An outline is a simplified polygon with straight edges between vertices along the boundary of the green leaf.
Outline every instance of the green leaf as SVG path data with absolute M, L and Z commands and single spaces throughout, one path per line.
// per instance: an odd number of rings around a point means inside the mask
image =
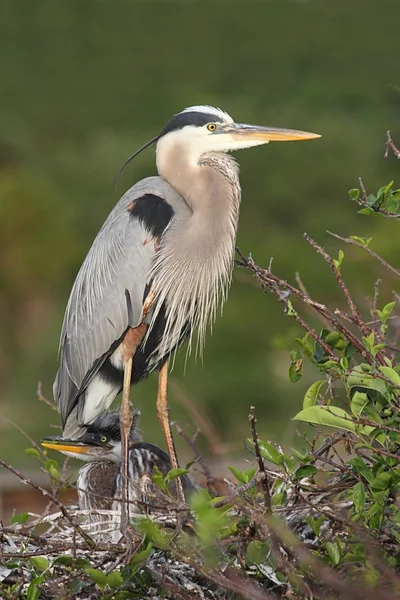
M 280 506 L 285 504 L 287 499 L 287 493 L 284 491 L 272 495 L 271 500 L 271 505 L 274 506 Z
M 352 413 L 356 416 L 359 416 L 362 412 L 369 401 L 367 394 L 360 392 L 356 391 L 353 395 L 351 399 L 351 409 Z
M 358 214 L 369 215 L 369 216 L 374 215 L 377 213 L 372 209 L 370 207 L 366 207 L 359 210 L 358 209 Z
M 392 180 L 385 186 L 384 187 L 384 195 L 386 196 L 391 189 L 394 183 L 394 181 Z
M 244 484 L 248 482 L 245 479 L 243 472 L 238 469 L 237 468 L 232 466 L 228 466 L 228 468 L 234 476 L 239 483 Z M 248 441 L 252 443 L 252 440 L 248 440 Z
M 370 207 L 374 205 L 377 200 L 377 197 L 373 194 L 369 194 L 366 199 L 366 203 L 368 207 Z
M 381 312 L 382 312 L 382 318 L 385 323 L 391 314 L 396 304 L 396 303 L 394 300 L 393 302 L 387 303 L 383 308 Z
M 321 406 L 313 406 L 299 412 L 294 418 L 294 420 L 331 427 L 339 428 L 354 432 L 356 431 L 356 426 L 353 422 L 350 414 L 340 408 L 332 406 L 331 407 Z
M 25 523 L 28 519 L 29 518 L 29 514 L 26 512 L 16 515 L 15 515 L 11 518 L 11 522 L 12 524 L 16 523 L 21 524 Z
M 167 485 L 165 480 L 162 474 L 158 468 L 154 466 L 154 471 L 152 476 L 152 480 L 155 484 L 158 487 L 163 491 L 167 492 Z
M 355 236 L 349 236 L 352 240 L 356 241 L 366 247 L 368 247 L 370 243 L 373 239 L 371 236 L 370 238 Z
M 363 486 L 362 482 L 358 482 L 357 484 L 353 486 L 352 496 L 353 498 L 354 505 L 358 513 L 362 513 L 365 505 L 365 497 L 366 499 L 364 485 Z
M 247 560 L 249 563 L 257 565 L 265 561 L 268 555 L 269 548 L 266 544 L 258 540 L 254 540 L 248 544 L 246 556 Z
M 344 258 L 344 252 L 341 250 L 339 250 L 338 259 L 333 259 L 333 262 L 336 268 L 339 269 L 340 269 L 342 263 Z
M 31 447 L 25 449 L 25 454 L 29 456 L 32 456 L 41 460 L 42 457 L 40 453 L 36 448 Z
M 353 386 L 358 391 L 367 393 L 370 398 L 375 401 L 383 397 L 387 402 L 390 398 L 390 394 L 388 394 L 388 384 L 383 379 L 364 371 L 362 365 L 357 365 L 350 374 L 347 379 L 347 386 L 350 391 L 350 395 L 351 397 Z M 374 389 L 377 393 L 372 392 Z
M 32 563 L 36 570 L 40 571 L 41 572 L 45 571 L 49 566 L 49 561 L 46 557 L 40 556 L 30 557 L 30 562 Z
M 73 560 L 72 556 L 67 555 L 63 555 L 58 557 L 53 561 L 53 565 L 57 565 L 58 564 L 67 566 L 71 566 L 73 561 Z
M 107 584 L 107 576 L 101 571 L 96 569 L 90 568 L 88 568 L 84 570 L 84 571 L 90 578 L 94 583 L 98 585 L 100 589 L 104 589 Z
M 26 596 L 27 600 L 37 600 L 40 596 L 40 589 L 37 587 L 46 580 L 44 576 L 40 576 L 31 581 L 31 582 L 28 587 Z
M 168 482 L 172 480 L 177 477 L 184 475 L 188 473 L 188 470 L 184 468 L 175 468 L 170 470 L 167 474 L 164 481 Z
M 147 518 L 139 520 L 136 526 L 138 532 L 146 535 L 147 540 L 157 547 L 161 549 L 166 550 L 170 548 L 171 542 L 170 536 L 164 531 L 155 523 L 150 519 Z M 198 494 L 194 494 L 195 497 Z
M 297 469 L 294 474 L 293 477 L 294 480 L 298 480 L 303 478 L 308 477 L 315 475 L 318 471 L 318 469 L 312 465 L 306 465 Z
M 325 542 L 324 545 L 330 559 L 331 563 L 333 566 L 337 566 L 340 562 L 341 558 L 341 553 L 339 548 L 337 544 L 332 542 Z
M 392 484 L 393 478 L 391 474 L 387 472 L 382 472 L 374 478 L 371 482 L 371 488 L 375 491 L 384 491 L 389 490 Z
M 147 560 L 147 559 L 153 552 L 153 546 L 152 542 L 149 542 L 146 548 L 142 550 L 135 553 L 131 561 L 130 562 L 130 566 L 135 566 L 140 564 Z
M 263 458 L 274 464 L 281 466 L 284 464 L 284 458 L 283 454 L 278 451 L 272 444 L 264 442 L 259 440 L 260 453 Z M 252 440 L 248 440 L 252 445 Z
M 359 457 L 354 457 L 356 458 L 353 458 L 348 461 L 351 466 L 352 466 L 354 470 L 364 477 L 369 483 L 374 479 L 374 476 L 370 469 L 363 460 Z
M 386 377 L 391 380 L 394 384 L 400 386 L 400 376 L 393 368 L 385 366 L 380 366 L 379 369 L 382 373 Z
M 351 200 L 356 201 L 357 201 L 360 195 L 360 190 L 356 188 L 352 188 L 354 189 L 350 189 L 348 193 Z
M 313 531 L 316 536 L 319 537 L 322 524 L 325 522 L 326 518 L 323 514 L 319 517 L 315 519 L 310 515 L 308 515 L 305 519 L 308 524 L 309 524 Z
M 295 383 L 300 380 L 303 375 L 302 367 L 303 365 L 303 359 L 299 359 L 298 361 L 292 362 L 289 368 L 289 378 L 292 383 Z
M 313 383 L 308 389 L 305 394 L 303 401 L 303 409 L 310 407 L 315 405 L 321 388 L 323 384 L 328 383 L 324 380 L 320 380 Z
M 397 213 L 399 209 L 400 203 L 400 199 L 398 195 L 394 194 L 392 194 L 387 198 L 386 203 L 386 209 L 391 213 Z
M 114 571 L 107 575 L 107 583 L 110 587 L 110 588 L 114 590 L 115 589 L 123 584 L 123 579 L 121 573 L 118 571 Z

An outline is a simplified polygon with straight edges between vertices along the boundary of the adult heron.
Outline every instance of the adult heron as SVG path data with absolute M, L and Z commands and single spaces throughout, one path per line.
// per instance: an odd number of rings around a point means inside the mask
M 86 464 L 79 470 L 77 481 L 79 508 L 87 512 L 85 521 L 93 524 L 93 531 L 100 533 L 100 539 L 110 539 L 116 543 L 120 540 L 119 523 L 122 504 L 123 490 L 121 470 L 121 437 L 119 413 L 115 412 L 98 416 L 79 439 L 66 439 L 60 436 L 44 438 L 41 443 L 44 447 L 57 450 L 69 456 L 83 460 Z M 157 468 L 164 478 L 171 469 L 170 457 L 163 450 L 154 444 L 143 442 L 138 430 L 138 419 L 136 414 L 130 430 L 128 472 L 129 476 L 128 493 L 129 502 L 135 513 L 146 513 L 157 510 L 168 510 L 171 504 L 170 496 L 153 482 L 152 476 Z M 185 497 L 198 488 L 187 475 L 183 475 L 182 480 Z M 105 523 L 111 523 L 111 531 L 104 533 Z M 173 497 L 176 489 L 170 482 L 169 491 Z M 110 515 L 100 513 L 99 511 L 113 511 Z
M 152 371 L 159 371 L 157 414 L 162 426 L 173 468 L 178 466 L 170 424 L 167 397 L 168 358 L 188 336 L 191 349 L 193 332 L 197 331 L 196 348 L 202 350 L 208 322 L 214 320 L 219 305 L 225 300 L 231 279 L 241 192 L 237 163 L 227 152 L 277 141 L 305 140 L 320 137 L 316 134 L 300 131 L 235 123 L 225 111 L 209 106 L 192 106 L 173 116 L 160 133 L 135 152 L 122 167 L 151 144 L 156 143 L 156 162 L 159 176 L 144 179 L 130 188 L 114 207 L 93 243 L 75 281 L 66 310 L 60 341 L 60 364 L 54 387 L 54 394 L 62 418 L 63 432 L 66 437 L 76 437 L 108 407 L 121 390 L 122 473 L 128 474 L 128 440 L 131 423 L 129 400 L 130 385 L 138 382 Z

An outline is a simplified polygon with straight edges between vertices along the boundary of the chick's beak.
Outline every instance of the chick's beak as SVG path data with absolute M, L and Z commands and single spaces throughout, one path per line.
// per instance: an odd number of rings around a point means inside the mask
M 93 447 L 85 443 L 74 440 L 65 439 L 61 437 L 48 437 L 41 440 L 41 445 L 46 448 L 53 449 L 62 452 L 67 452 L 73 454 L 90 454 Z
M 227 132 L 231 135 L 232 139 L 239 141 L 244 140 L 264 142 L 277 141 L 296 141 L 313 139 L 321 137 L 321 135 L 314 133 L 290 129 L 268 127 L 244 124 L 235 123 L 228 125 Z

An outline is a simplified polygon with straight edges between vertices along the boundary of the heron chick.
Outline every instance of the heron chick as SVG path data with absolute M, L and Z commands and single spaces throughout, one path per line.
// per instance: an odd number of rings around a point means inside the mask
M 120 540 L 120 520 L 123 492 L 121 466 L 122 453 L 119 414 L 115 412 L 99 416 L 87 429 L 79 440 L 66 439 L 60 436 L 44 438 L 40 443 L 46 448 L 57 450 L 68 456 L 80 459 L 87 463 L 79 470 L 77 481 L 79 508 L 88 512 L 84 521 L 94 524 L 92 532 L 98 533 L 101 540 L 109 539 L 115 542 Z M 152 477 L 156 468 L 164 478 L 172 468 L 168 454 L 156 445 L 142 441 L 137 426 L 137 411 L 130 432 L 128 472 L 129 470 L 128 499 L 133 513 L 146 513 L 166 508 L 171 505 L 171 498 L 154 483 Z M 185 496 L 196 490 L 196 486 L 187 475 L 182 475 L 182 482 Z M 176 487 L 171 483 L 168 490 L 173 497 L 176 493 Z M 113 511 L 110 515 L 97 513 L 98 510 Z M 106 522 L 110 525 L 106 534 Z
M 231 280 L 241 195 L 238 165 L 228 152 L 265 144 L 272 141 L 295 141 L 321 137 L 316 134 L 294 130 L 235 123 L 228 113 L 210 106 L 192 106 L 171 117 L 160 133 L 135 152 L 125 164 L 151 144 L 156 142 L 156 161 L 158 176 L 146 178 L 132 186 L 114 207 L 94 241 L 76 278 L 67 306 L 60 341 L 60 364 L 54 387 L 54 396 L 59 408 L 65 438 L 77 437 L 107 408 L 122 390 L 121 419 L 123 472 L 128 473 L 128 440 L 131 423 L 129 404 L 130 387 L 154 371 L 159 371 L 157 413 L 164 433 L 173 468 L 178 466 L 170 423 L 167 396 L 168 361 L 171 355 L 188 336 L 191 349 L 193 333 L 197 331 L 196 349 L 202 349 L 208 324 L 214 320 L 219 307 L 225 299 Z M 183 491 L 178 481 L 179 492 L 183 500 Z

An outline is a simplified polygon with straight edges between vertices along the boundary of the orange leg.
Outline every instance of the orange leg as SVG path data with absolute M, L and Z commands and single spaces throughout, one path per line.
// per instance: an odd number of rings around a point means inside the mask
M 175 446 L 172 434 L 169 415 L 169 408 L 167 396 L 168 368 L 168 361 L 160 368 L 159 376 L 157 398 L 157 413 L 165 438 L 171 462 L 172 468 L 178 468 L 178 464 Z M 185 499 L 181 479 L 177 476 L 176 481 L 178 499 L 185 504 Z
M 129 445 L 130 433 L 133 419 L 131 413 L 129 400 L 131 380 L 133 355 L 125 361 L 124 376 L 122 398 L 120 413 L 121 442 L 122 460 L 121 464 L 122 484 L 122 493 L 121 528 L 121 532 L 125 534 L 129 525 L 129 495 L 128 491 L 129 477 L 128 467 L 129 463 Z

